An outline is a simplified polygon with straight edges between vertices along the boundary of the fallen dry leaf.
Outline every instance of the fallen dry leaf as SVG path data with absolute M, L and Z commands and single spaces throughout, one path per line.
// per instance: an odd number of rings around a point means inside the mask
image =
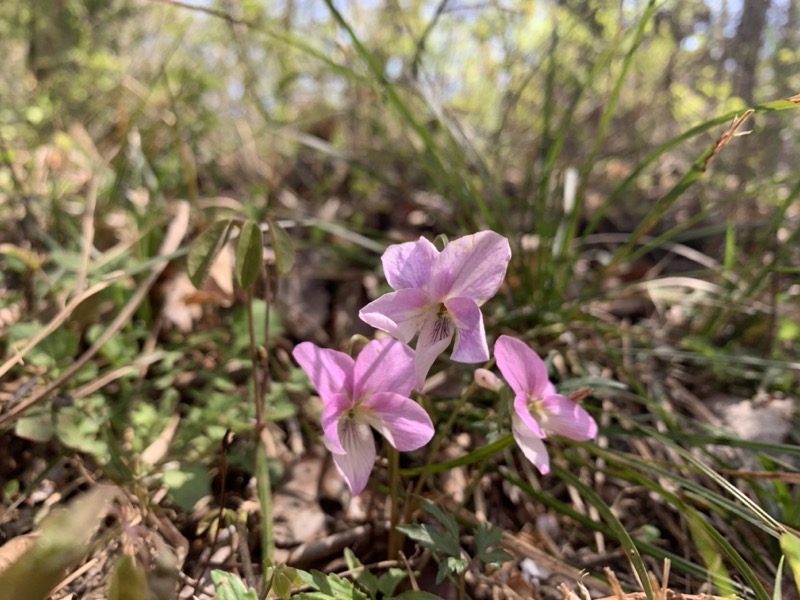
M 31 533 L 13 538 L 3 545 L 0 549 L 0 574 L 4 571 L 30 548 L 31 548 L 36 541 L 40 537 L 40 533 Z
M 714 413 L 718 415 L 722 421 L 724 427 L 730 430 L 738 437 L 744 440 L 768 443 L 782 443 L 788 434 L 791 426 L 791 419 L 794 409 L 794 400 L 787 398 L 773 398 L 766 400 L 747 399 L 719 394 L 709 399 L 708 403 Z
M 159 435 L 141 454 L 141 460 L 147 465 L 152 466 L 161 461 L 166 454 L 180 422 L 180 415 L 174 414 L 170 419 L 166 427 Z

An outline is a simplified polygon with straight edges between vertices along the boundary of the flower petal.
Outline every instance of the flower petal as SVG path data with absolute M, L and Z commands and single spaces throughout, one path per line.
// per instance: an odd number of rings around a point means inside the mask
M 371 396 L 361 406 L 370 410 L 364 411 L 363 419 L 382 434 L 394 448 L 400 451 L 410 451 L 418 449 L 428 443 L 434 434 L 433 424 L 427 412 L 418 404 L 407 397 L 396 393 L 382 392 Z
M 371 428 L 365 423 L 359 423 L 352 419 L 345 419 L 340 422 L 339 435 L 345 450 L 346 454 L 333 454 L 334 463 L 354 495 L 359 495 L 365 488 L 372 470 L 376 456 L 375 446 Z
M 409 395 L 414 387 L 415 382 L 414 363 L 414 352 L 406 345 L 394 339 L 384 339 L 370 341 L 361 351 L 355 362 L 354 373 L 354 398 L 358 400 L 383 391 L 392 392 L 405 396 Z
M 597 425 L 594 419 L 585 409 L 569 398 L 558 394 L 554 394 L 544 398 L 541 404 L 544 410 L 542 416 L 542 427 L 546 430 L 579 441 L 591 439 L 597 435 Z
M 494 296 L 503 281 L 511 255 L 509 243 L 506 238 L 492 231 L 485 231 L 460 238 L 449 243 L 435 261 L 430 273 L 429 293 L 433 299 L 458 297 L 471 298 L 481 303 Z
M 416 390 L 422 390 L 428 372 L 440 353 L 448 347 L 454 335 L 455 329 L 454 323 L 444 314 L 441 318 L 435 313 L 431 313 L 422 325 L 415 351 Z
M 419 329 L 427 313 L 432 310 L 436 309 L 438 305 L 432 304 L 429 297 L 424 291 L 410 288 L 386 294 L 369 303 L 359 311 L 359 317 L 365 322 L 373 327 L 386 332 L 405 343 L 409 343 Z
M 529 409 L 529 399 L 527 395 L 523 394 L 516 394 L 513 405 L 517 417 L 523 421 L 527 428 L 534 432 L 539 438 L 545 438 L 546 436 L 545 430 L 541 427 L 539 423 L 532 415 Z
M 382 262 L 384 273 L 389 284 L 395 291 L 406 288 L 424 288 L 428 284 L 431 268 L 439 252 L 431 242 L 421 236 L 418 241 L 392 245 L 388 247 L 382 256 Z
M 544 390 L 549 383 L 546 366 L 536 353 L 526 344 L 515 338 L 505 335 L 501 335 L 496 342 L 494 352 L 497 364 L 503 376 L 516 394 L 523 394 L 530 395 L 536 398 L 542 398 Z
M 538 436 L 523 423 L 515 414 L 512 418 L 512 432 L 515 440 L 526 458 L 539 470 L 542 475 L 548 474 L 550 470 L 548 453 L 542 439 Z
M 328 349 L 321 348 L 310 342 L 304 342 L 294 347 L 293 354 L 295 359 L 308 376 L 324 403 L 328 403 L 333 396 L 340 393 L 348 393 L 352 392 L 354 360 L 344 353 Z
M 467 298 L 455 298 L 445 302 L 446 307 L 455 324 L 457 332 L 451 359 L 458 362 L 473 363 L 488 361 L 489 355 L 482 315 L 479 307 L 475 300 Z
M 324 408 L 321 421 L 324 437 L 323 441 L 328 449 L 335 454 L 344 454 L 346 451 L 339 436 L 339 425 L 342 420 L 342 415 L 348 411 L 353 407 L 353 400 L 348 396 L 344 394 L 337 394 L 332 396 Z

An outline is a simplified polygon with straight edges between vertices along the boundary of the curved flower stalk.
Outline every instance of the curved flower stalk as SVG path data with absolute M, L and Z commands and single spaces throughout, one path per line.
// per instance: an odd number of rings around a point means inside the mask
M 384 339 L 370 341 L 355 360 L 342 352 L 321 348 L 310 342 L 304 342 L 295 347 L 293 356 L 307 374 L 320 396 L 324 405 L 322 418 L 323 440 L 327 448 L 332 452 L 335 465 L 354 495 L 360 494 L 366 486 L 376 457 L 376 451 L 371 427 L 380 432 L 394 448 L 400 451 L 416 450 L 427 443 L 433 435 L 434 429 L 430 418 L 424 409 L 408 397 L 414 386 L 414 356 L 410 348 L 395 340 Z
M 553 384 L 549 381 L 545 364 L 528 345 L 512 337 L 503 335 L 495 343 L 495 357 L 499 369 L 515 394 L 514 405 L 515 413 L 512 417 L 512 430 L 515 440 L 525 456 L 543 475 L 550 471 L 548 454 L 543 441 L 549 431 L 579 441 L 595 438 L 598 426 L 588 412 L 571 399 L 557 393 Z
M 416 389 L 421 389 L 430 368 L 438 355 L 455 339 L 451 360 L 468 363 L 485 362 L 489 356 L 482 314 L 479 307 L 495 294 L 503 281 L 511 254 L 508 239 L 494 232 L 484 231 L 449 242 L 441 253 L 426 239 L 390 246 L 381 257 L 387 281 L 395 291 L 384 295 L 365 306 L 359 313 L 361 320 L 408 344 L 419 331 L 415 360 Z

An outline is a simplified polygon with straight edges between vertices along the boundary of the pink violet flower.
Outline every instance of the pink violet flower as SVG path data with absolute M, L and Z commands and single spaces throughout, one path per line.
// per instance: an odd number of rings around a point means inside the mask
M 408 344 L 419 331 L 415 359 L 416 388 L 421 390 L 428 372 L 436 358 L 455 339 L 451 359 L 458 362 L 475 363 L 488 361 L 489 353 L 480 306 L 496 293 L 503 281 L 511 255 L 510 246 L 506 238 L 492 231 L 484 231 L 452 241 L 440 252 L 426 239 L 389 246 L 382 256 L 383 269 L 388 282 L 395 291 L 384 295 L 363 307 L 359 313 L 361 320 Z
M 376 458 L 375 444 L 370 427 L 377 429 L 398 451 L 411 451 L 422 447 L 432 438 L 434 430 L 430 417 L 422 407 L 408 397 L 414 386 L 414 357 L 411 349 L 396 340 L 385 339 L 369 341 L 355 360 L 345 353 L 319 347 L 309 342 L 304 342 L 295 347 L 292 355 L 306 373 L 319 394 L 324 406 L 322 418 L 323 442 L 332 453 L 335 465 L 354 495 L 360 494 L 366 486 Z
M 512 419 L 512 430 L 515 440 L 525 456 L 544 475 L 550 471 L 548 454 L 543 441 L 549 431 L 577 441 L 592 439 L 597 435 L 597 424 L 589 413 L 568 397 L 558 394 L 548 377 L 546 366 L 539 356 L 524 342 L 504 334 L 495 343 L 495 356 L 497 365 L 515 395 Z

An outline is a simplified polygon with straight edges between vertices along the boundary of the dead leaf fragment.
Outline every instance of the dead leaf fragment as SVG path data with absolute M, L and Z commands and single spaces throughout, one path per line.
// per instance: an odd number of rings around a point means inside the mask
M 29 533 L 31 534 L 22 535 L 11 539 L 0 548 L 0 575 L 13 563 L 19 559 L 28 549 L 32 547 L 41 534 L 38 533 Z
M 174 414 L 170 419 L 166 427 L 159 435 L 141 454 L 141 460 L 147 465 L 152 466 L 158 463 L 165 457 L 180 422 L 180 415 Z
M 789 398 L 773 398 L 763 401 L 723 395 L 716 395 L 709 400 L 709 405 L 722 421 L 723 425 L 741 439 L 748 441 L 776 444 L 782 443 L 788 435 L 791 425 L 795 401 Z
M 116 488 L 109 486 L 98 486 L 71 503 L 68 507 L 55 509 L 42 522 L 39 533 L 34 542 L 0 573 L 0 588 L 7 598 L 18 600 L 44 600 L 62 579 L 67 570 L 79 562 L 89 552 L 92 539 L 103 521 L 117 492 Z

